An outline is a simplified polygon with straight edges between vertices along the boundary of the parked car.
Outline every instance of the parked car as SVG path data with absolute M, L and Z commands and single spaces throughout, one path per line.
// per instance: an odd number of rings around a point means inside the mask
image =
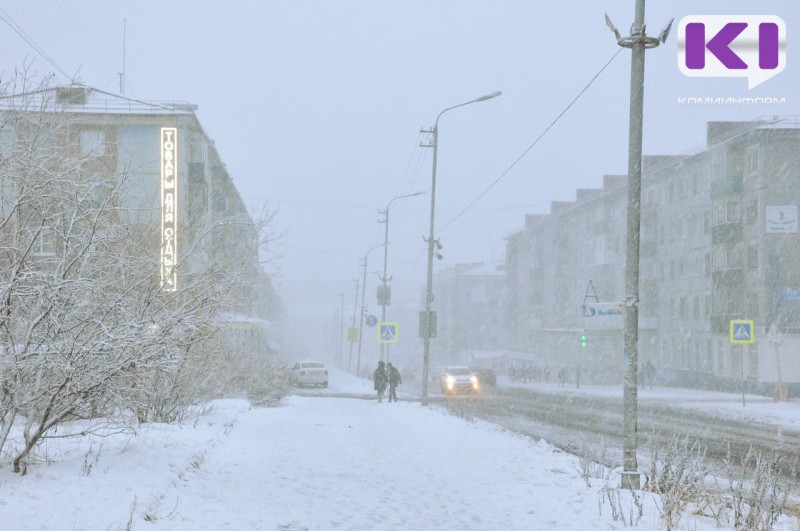
M 443 394 L 471 393 L 478 391 L 478 379 L 467 366 L 450 366 L 445 369 L 441 377 L 441 389 Z
M 290 370 L 290 376 L 292 384 L 299 387 L 311 386 L 318 387 L 328 387 L 328 373 L 327 369 L 323 363 L 314 361 L 297 362 Z
M 496 374 L 494 370 L 489 368 L 471 367 L 470 369 L 475 376 L 477 377 L 478 381 L 479 387 L 483 388 L 486 387 L 496 387 L 497 382 Z

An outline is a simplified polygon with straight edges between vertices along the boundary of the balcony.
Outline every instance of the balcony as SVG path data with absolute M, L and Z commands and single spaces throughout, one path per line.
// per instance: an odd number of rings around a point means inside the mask
M 744 285 L 744 272 L 741 267 L 737 268 L 730 267 L 726 269 L 714 271 L 712 274 L 713 289 L 716 290 L 741 292 Z
M 727 243 L 725 242 L 735 243 L 742 240 L 743 228 L 742 223 L 738 222 L 728 222 L 730 223 L 725 223 L 712 227 L 712 242 L 715 243 Z
M 727 196 L 738 195 L 742 193 L 743 187 L 743 179 L 741 174 L 740 174 L 726 176 L 721 179 L 711 182 L 711 187 L 710 191 L 711 199 L 719 199 Z
M 730 321 L 745 318 L 741 313 L 732 313 L 728 314 L 713 314 L 710 316 L 711 332 L 714 333 L 728 335 L 730 331 Z

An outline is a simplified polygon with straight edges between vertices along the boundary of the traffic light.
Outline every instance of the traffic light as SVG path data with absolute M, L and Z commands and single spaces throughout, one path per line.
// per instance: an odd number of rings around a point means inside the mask
M 585 335 L 581 335 L 581 345 L 582 347 L 586 347 L 588 343 L 588 339 L 586 335 L 584 334 Z

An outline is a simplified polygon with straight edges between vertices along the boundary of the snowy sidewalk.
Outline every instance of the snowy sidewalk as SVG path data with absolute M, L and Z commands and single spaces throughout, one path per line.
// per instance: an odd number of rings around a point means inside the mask
M 623 522 L 613 519 L 604 486 L 610 486 L 625 513 L 637 512 L 626 491 L 617 492 L 618 478 L 583 480 L 579 458 L 483 421 L 471 422 L 448 414 L 440 407 L 422 407 L 418 402 L 378 403 L 373 399 L 314 396 L 288 396 L 275 408 L 252 408 L 243 400 L 215 401 L 214 411 L 182 426 L 146 424 L 136 436 L 118 435 L 108 438 L 55 440 L 47 450 L 54 463 L 34 466 L 24 478 L 0 467 L 0 521 L 4 530 L 114 531 L 119 530 L 351 530 L 604 530 L 624 528 Z M 645 514 L 638 523 L 638 529 L 663 529 L 652 493 L 641 492 Z M 357 394 L 367 384 L 346 374 L 332 371 L 330 391 Z M 714 520 L 685 514 L 678 528 L 697 531 L 720 529 Z M 796 521 L 775 530 L 796 529 Z

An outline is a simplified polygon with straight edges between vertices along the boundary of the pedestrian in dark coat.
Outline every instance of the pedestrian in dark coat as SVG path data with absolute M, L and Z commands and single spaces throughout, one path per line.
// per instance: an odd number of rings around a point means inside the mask
M 402 383 L 401 376 L 397 368 L 388 362 L 386 372 L 389 389 L 388 402 L 393 402 L 391 401 L 397 402 L 397 398 L 396 389 L 398 385 Z
M 377 392 L 378 402 L 382 402 L 383 397 L 386 389 L 387 383 L 387 372 L 383 361 L 379 361 L 378 366 L 375 370 L 373 374 L 373 378 L 374 388 Z

